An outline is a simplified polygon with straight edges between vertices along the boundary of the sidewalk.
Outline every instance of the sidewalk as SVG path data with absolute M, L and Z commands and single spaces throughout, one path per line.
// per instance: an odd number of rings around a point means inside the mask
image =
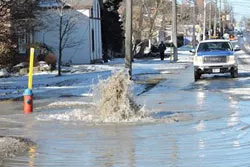
M 35 74 L 33 77 L 33 92 L 35 98 L 47 98 L 68 97 L 72 96 L 79 97 L 87 97 L 92 95 L 91 91 L 93 87 L 93 85 L 97 84 L 99 79 L 105 79 L 112 75 L 113 72 L 118 71 L 124 69 L 124 59 L 115 59 L 106 64 L 92 65 L 76 65 L 69 67 L 63 68 L 63 72 L 61 77 L 57 77 L 57 72 L 46 72 Z M 132 78 L 136 78 L 138 75 L 168 73 L 168 71 L 184 68 L 185 64 L 191 61 L 190 53 L 186 51 L 179 53 L 179 60 L 174 63 L 170 63 L 169 58 L 161 62 L 158 58 L 156 59 L 135 59 L 132 65 Z M 27 88 L 28 76 L 18 76 L 16 77 L 0 78 L 0 100 L 15 99 L 22 99 L 24 90 Z

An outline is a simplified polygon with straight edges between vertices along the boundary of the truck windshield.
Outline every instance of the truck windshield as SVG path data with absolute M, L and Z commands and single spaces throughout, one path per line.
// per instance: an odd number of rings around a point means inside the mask
M 198 52 L 216 51 L 233 51 L 233 49 L 229 42 L 208 42 L 206 43 L 200 43 L 199 47 L 198 48 Z

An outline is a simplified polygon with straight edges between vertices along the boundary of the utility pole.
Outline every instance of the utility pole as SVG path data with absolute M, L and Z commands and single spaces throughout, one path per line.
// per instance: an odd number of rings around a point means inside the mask
M 214 22 L 214 34 L 212 35 L 216 36 L 217 24 L 217 0 L 215 0 L 215 9 Z
M 219 0 L 219 27 L 220 37 L 222 37 L 222 35 L 221 28 L 222 30 L 221 23 L 221 0 Z
M 178 60 L 177 45 L 177 5 L 176 0 L 172 0 L 172 40 L 174 47 L 173 49 L 174 53 L 174 61 L 177 61 Z
M 128 71 L 130 78 L 132 78 L 132 0 L 126 0 L 126 15 L 125 32 L 125 68 L 129 70 Z
M 203 40 L 207 39 L 206 38 L 206 0 L 202 1 L 204 2 L 204 6 L 203 19 Z
M 209 36 L 209 40 L 211 37 L 212 23 L 212 4 L 210 1 L 209 8 L 209 30 L 208 32 Z
M 192 42 L 193 48 L 195 48 L 196 42 L 195 30 L 196 20 L 196 4 L 195 0 L 193 2 L 193 27 L 192 38 Z

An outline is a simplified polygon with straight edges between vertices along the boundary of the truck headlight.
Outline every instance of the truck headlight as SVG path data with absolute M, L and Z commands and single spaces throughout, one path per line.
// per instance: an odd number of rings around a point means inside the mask
M 203 57 L 201 56 L 195 56 L 194 59 L 194 64 L 202 64 L 203 62 Z
M 235 56 L 231 55 L 232 56 L 228 56 L 228 63 L 234 64 L 235 62 Z

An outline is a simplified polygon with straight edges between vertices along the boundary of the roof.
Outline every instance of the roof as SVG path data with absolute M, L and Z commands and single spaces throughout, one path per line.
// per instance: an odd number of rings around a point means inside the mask
M 71 7 L 79 9 L 83 9 L 92 7 L 93 3 L 93 0 L 75 0 L 71 1 L 67 0 L 37 0 L 39 1 L 38 4 L 40 7 L 45 8 L 57 7 L 61 7 L 62 5 L 66 7 Z
M 93 6 L 93 0 L 74 0 L 74 4 L 70 4 L 76 8 L 81 9 L 89 8 Z
M 38 6 L 44 8 L 57 7 L 61 7 L 64 3 L 62 1 L 56 0 L 38 0 L 39 2 L 38 1 Z
M 76 4 L 74 6 L 79 9 L 84 9 L 92 7 L 93 3 L 93 0 L 74 0 L 72 1 Z M 108 0 L 101 0 L 103 2 L 101 3 L 104 3 Z M 97 0 L 97 1 L 101 1 L 99 0 Z

